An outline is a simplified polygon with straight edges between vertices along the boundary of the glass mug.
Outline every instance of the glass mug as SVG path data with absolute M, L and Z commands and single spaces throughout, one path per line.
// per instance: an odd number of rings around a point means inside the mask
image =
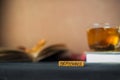
M 118 27 L 110 27 L 107 23 L 105 26 L 101 27 L 100 28 L 99 24 L 94 24 L 94 27 L 88 29 L 87 34 L 88 41 L 88 45 L 91 50 L 98 51 L 114 51 L 118 48 L 119 40 L 119 31 L 120 31 Z

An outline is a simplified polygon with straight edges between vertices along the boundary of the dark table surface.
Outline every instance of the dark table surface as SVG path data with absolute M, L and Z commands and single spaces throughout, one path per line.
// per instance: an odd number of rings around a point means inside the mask
M 86 63 L 85 67 L 59 67 L 57 63 L 0 63 L 0 80 L 120 80 L 120 64 L 113 64 L 111 63 L 112 64 L 94 63 Z

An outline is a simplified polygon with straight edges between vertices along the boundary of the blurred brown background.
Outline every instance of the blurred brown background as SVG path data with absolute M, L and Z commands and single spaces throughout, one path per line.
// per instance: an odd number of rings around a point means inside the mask
M 92 24 L 97 22 L 99 23 L 103 23 L 108 22 L 113 25 L 115 24 L 118 25 L 120 24 L 120 9 L 119 3 L 120 5 L 120 0 L 2 0 L 5 1 L 3 6 L 2 7 L 2 21 L 1 30 L 1 38 L 0 43 L 1 41 L 1 46 L 7 47 L 11 47 L 15 48 L 19 46 L 23 45 L 29 48 L 36 44 L 39 40 L 43 39 L 47 40 L 47 45 L 49 45 L 59 43 L 63 43 L 67 45 L 70 49 L 76 52 L 80 52 L 82 51 L 89 50 L 87 43 L 87 36 L 86 32 L 87 28 L 91 26 Z

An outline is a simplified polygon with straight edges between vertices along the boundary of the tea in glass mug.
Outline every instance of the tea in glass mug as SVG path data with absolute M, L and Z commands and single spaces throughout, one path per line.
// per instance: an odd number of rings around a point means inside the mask
M 119 36 L 118 29 L 115 27 L 111 27 L 108 25 L 107 25 L 103 27 L 101 27 L 97 24 L 93 25 L 96 27 L 93 27 L 89 29 L 88 29 L 87 33 L 88 41 L 89 48 L 96 51 L 114 51 L 115 50 L 117 45 L 118 45 L 119 41 Z

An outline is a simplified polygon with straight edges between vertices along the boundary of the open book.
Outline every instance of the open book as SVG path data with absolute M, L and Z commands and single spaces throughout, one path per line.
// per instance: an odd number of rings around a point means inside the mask
M 83 60 L 84 58 L 84 56 L 82 56 L 79 54 L 70 54 L 73 52 L 69 52 L 71 51 L 65 46 L 67 45 L 61 44 L 56 44 L 48 46 L 43 47 L 45 43 L 45 41 L 43 40 L 41 41 L 35 46 L 31 49 L 27 49 L 22 47 L 23 48 L 17 49 L 5 49 L 7 48 L 3 49 L 0 49 L 0 62 L 41 62 L 39 61 L 44 62 L 49 62 L 56 61 L 60 61 L 60 60 L 64 61 L 68 60 L 66 61 L 75 60 L 73 61 L 78 60 Z
M 60 57 L 59 56 L 66 52 L 67 52 L 67 50 L 64 45 L 60 44 L 55 44 L 57 45 L 52 45 L 45 48 L 34 53 L 28 53 L 24 51 L 15 49 L 0 49 L 0 62 L 32 62 L 47 61 L 55 61 L 60 60 Z

